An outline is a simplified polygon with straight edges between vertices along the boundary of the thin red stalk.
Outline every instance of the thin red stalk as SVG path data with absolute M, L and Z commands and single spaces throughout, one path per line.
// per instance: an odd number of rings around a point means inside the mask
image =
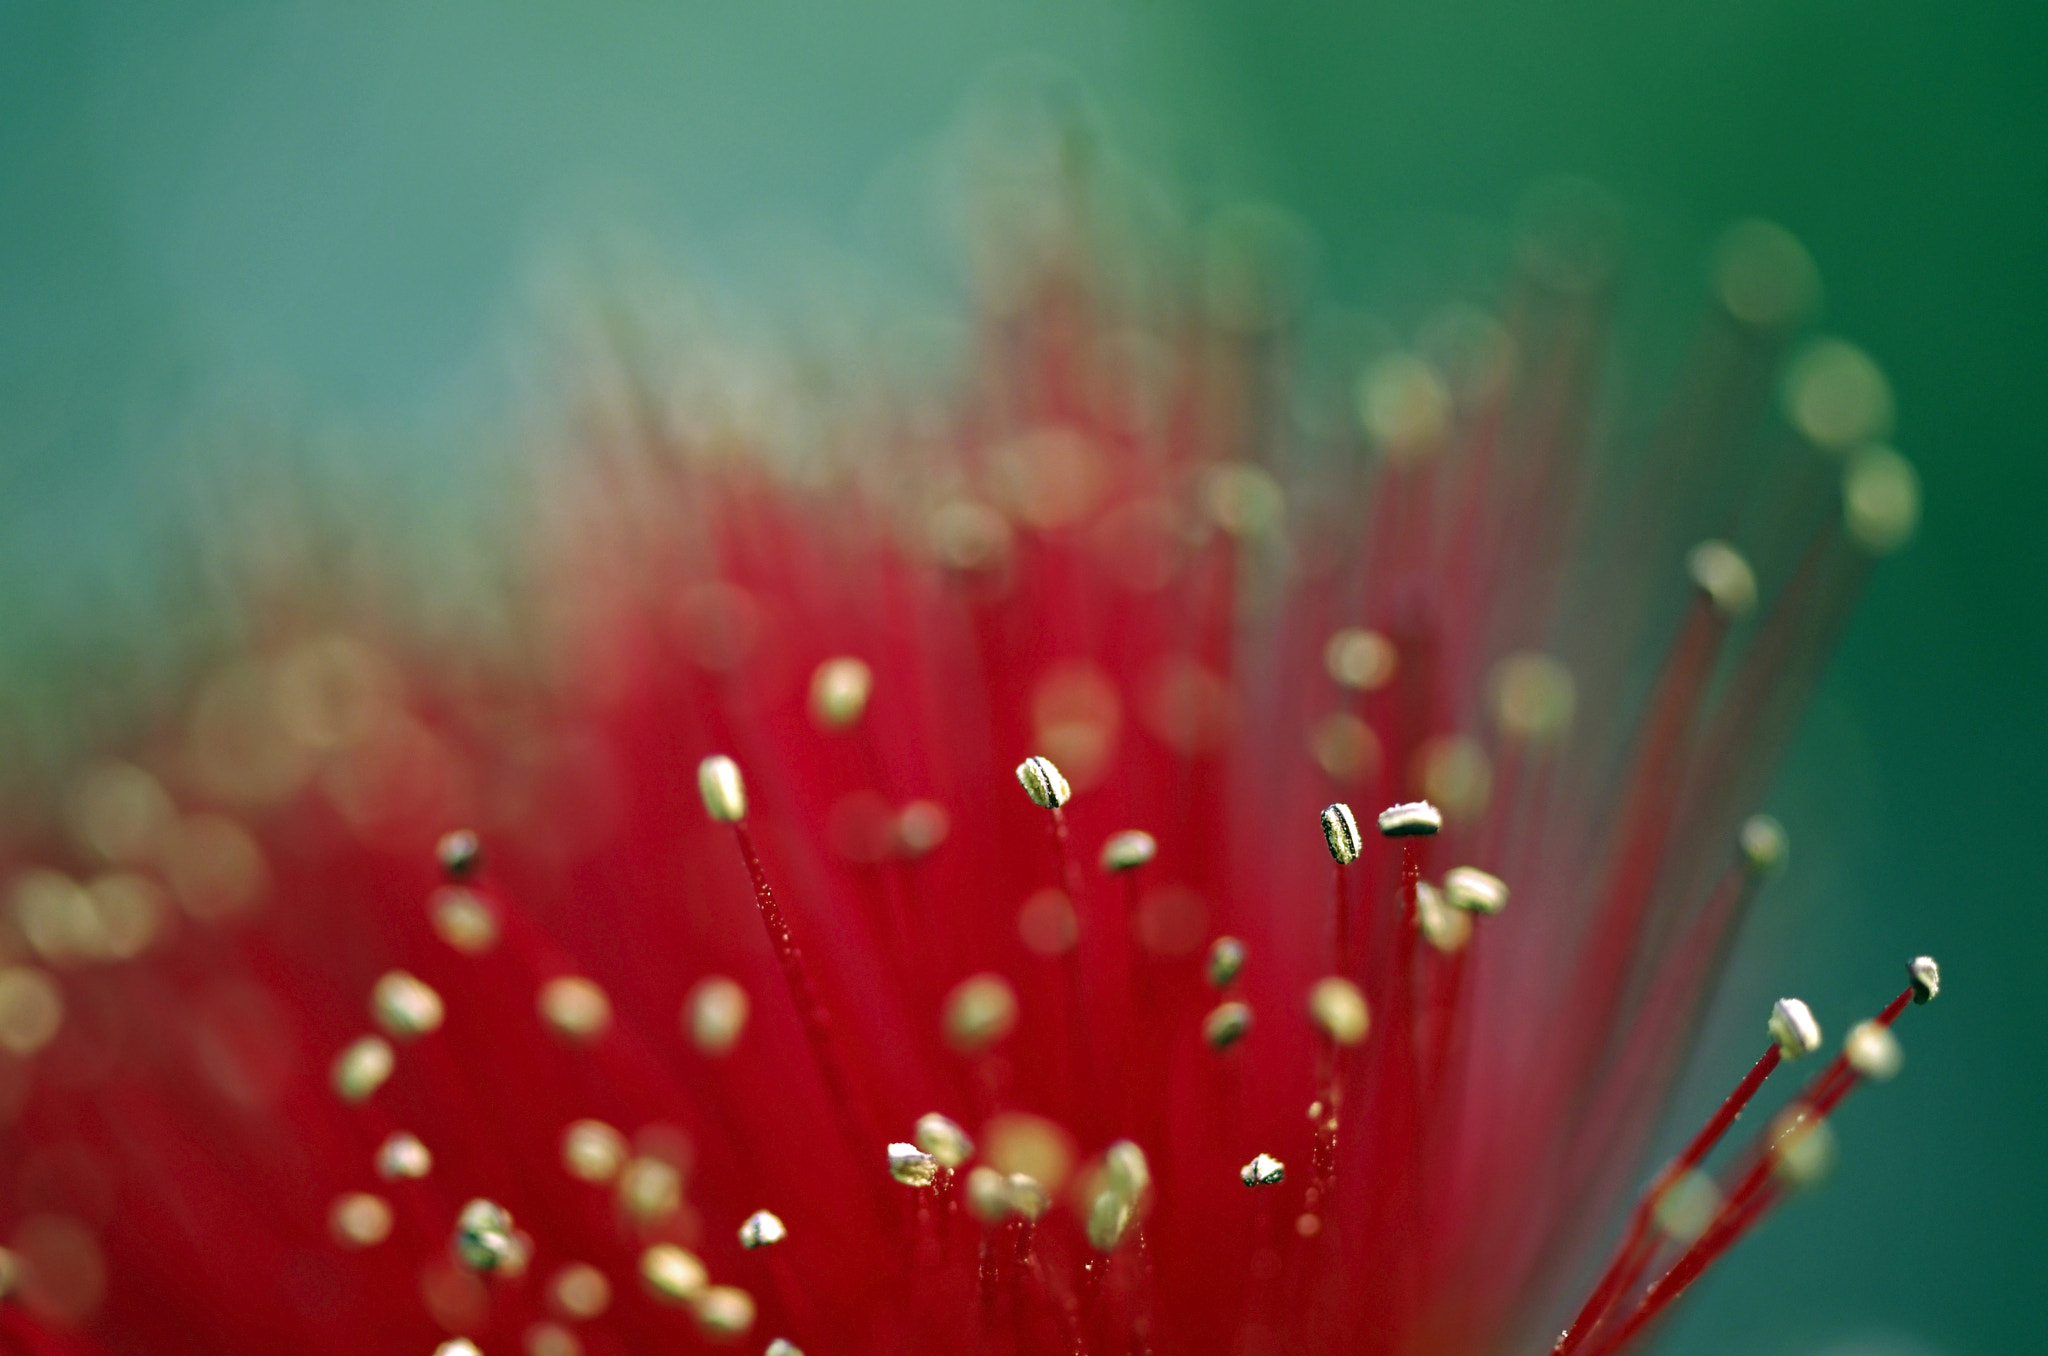
M 1635 1255 L 1649 1237 L 1656 1206 L 1669 1187 L 1705 1159 L 1782 1060 L 1781 1046 L 1773 1042 L 1683 1150 L 1663 1169 L 1642 1196 L 1631 1217 L 1629 1228 L 1604 1274 L 1554 1350 L 1561 1356 L 1570 1356 L 1584 1341 L 1622 1291 L 1625 1275 L 1634 1264 Z
M 1349 977 L 1351 958 L 1349 915 L 1350 911 L 1345 888 L 1345 870 L 1343 864 L 1332 861 L 1333 973 Z
M 1610 1341 L 1597 1347 L 1599 1356 L 1620 1351 L 1667 1309 L 1699 1275 L 1753 1227 L 1779 1198 L 1774 1180 L 1777 1140 L 1758 1144 L 1749 1166 L 1708 1227 L 1661 1279 L 1653 1284 Z M 1807 1107 L 1799 1118 L 1810 1127 L 1820 1125 L 1861 1080 L 1844 1052 L 1831 1061 L 1794 1103 Z M 1888 1028 L 1911 1002 L 1915 991 L 1909 986 L 1872 1020 Z
M 854 1084 L 836 1049 L 829 1016 L 817 994 L 815 985 L 769 884 L 764 869 L 744 821 L 733 822 L 734 835 L 753 887 L 761 918 L 784 975 L 785 982 L 814 1057 L 841 1122 L 841 1129 L 856 1155 L 869 1155 L 884 1140 L 870 1125 L 864 1101 L 856 1097 Z
M 1341 1049 L 1326 1035 L 1320 1035 L 1317 1042 L 1317 1105 L 1321 1113 L 1313 1117 L 1312 1160 L 1311 1182 L 1305 1206 L 1306 1212 L 1319 1218 L 1326 1213 L 1334 1179 L 1341 1107 Z
M 1102 1109 L 1096 1095 L 1099 1085 L 1097 1074 L 1097 1034 L 1091 1023 L 1086 964 L 1083 952 L 1090 932 L 1082 909 L 1079 871 L 1072 854 L 1068 822 L 1063 809 L 1056 806 L 1050 810 L 1060 883 L 1077 920 L 1078 931 L 1075 943 L 1066 950 L 1062 958 L 1063 983 L 1066 990 L 1070 1038 L 1067 1044 L 1076 1062 L 1077 1096 L 1074 1104 L 1099 1115 Z
M 1369 1252 L 1360 1283 L 1343 1297 L 1354 1306 L 1389 1315 L 1390 1327 L 1405 1323 L 1417 1283 L 1422 1222 L 1417 1184 L 1422 1146 L 1416 1043 L 1417 952 L 1420 945 L 1416 896 L 1421 873 L 1421 839 L 1403 838 L 1398 841 L 1400 882 L 1394 914 L 1391 951 L 1368 1045 L 1369 1072 L 1366 1086 L 1373 1113 L 1362 1128 L 1365 1146 L 1360 1155 L 1367 1166 L 1366 1215 L 1377 1226 L 1360 1242 Z
M 1634 1154 L 1626 1139 L 1632 1128 L 1627 1113 L 1640 1089 L 1655 1078 L 1660 1060 L 1670 1060 L 1675 1032 L 1698 1002 L 1704 978 L 1718 970 L 1732 939 L 1732 928 L 1756 894 L 1761 876 L 1739 859 L 1727 868 L 1707 903 L 1689 923 L 1679 941 L 1643 987 L 1645 1009 L 1633 1024 L 1627 1043 L 1604 1077 L 1605 1090 L 1583 1121 L 1585 1129 L 1572 1170 L 1574 1176 L 1605 1159 Z
M 1696 709 L 1728 625 L 1703 592 L 1695 601 L 1668 660 L 1642 731 L 1641 753 L 1619 804 L 1627 808 L 1608 885 L 1590 920 L 1591 950 L 1582 969 L 1581 1028 L 1570 1036 L 1572 1055 L 1582 1071 L 1600 1056 L 1605 1033 L 1614 1030 L 1613 1018 L 1644 914 L 1648 912 L 1661 869 L 1679 789 L 1679 776 Z M 1578 1087 L 1579 1079 L 1565 1079 L 1561 1086 Z

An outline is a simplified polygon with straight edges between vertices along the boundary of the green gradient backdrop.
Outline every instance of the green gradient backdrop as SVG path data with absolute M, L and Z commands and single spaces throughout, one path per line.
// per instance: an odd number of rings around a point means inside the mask
M 1072 64 L 1106 100 L 1121 139 L 1203 196 L 1256 191 L 1300 209 L 1324 235 L 1331 291 L 1371 297 L 1436 223 L 1503 220 L 1530 180 L 1558 169 L 1593 175 L 1637 209 L 1652 276 L 1688 297 L 1696 249 L 1737 215 L 1780 219 L 1811 245 L 1829 282 L 1826 323 L 1868 345 L 1893 375 L 1902 409 L 1898 440 L 1925 476 L 1923 538 L 1878 575 L 1775 803 L 1794 831 L 1795 865 L 1751 940 L 1750 980 L 1716 1035 L 1748 1030 L 1758 997 L 1795 984 L 1838 1031 L 1913 948 L 1941 956 L 1951 992 L 1909 1031 L 1906 1078 L 1844 1115 L 1842 1167 L 1820 1196 L 1796 1203 L 1702 1288 L 1666 1343 L 1674 1353 L 1921 1350 L 1984 1356 L 2032 1347 L 2043 1281 L 2044 1131 L 2037 965 L 2046 935 L 2038 885 L 2048 731 L 2039 696 L 2048 668 L 2048 463 L 2039 372 L 2048 353 L 2048 7 L 1831 0 L 1726 0 L 1716 4 L 1253 3 L 1116 0 L 1048 5 L 525 3 L 0 3 L 0 553 L 13 568 L 119 531 L 139 493 L 140 469 L 190 400 L 257 382 L 361 428 L 431 429 L 486 393 L 534 251 L 554 233 L 612 215 L 651 225 L 745 278 L 762 228 L 848 242 L 866 188 L 891 157 L 944 122 L 985 62 L 1030 47 Z

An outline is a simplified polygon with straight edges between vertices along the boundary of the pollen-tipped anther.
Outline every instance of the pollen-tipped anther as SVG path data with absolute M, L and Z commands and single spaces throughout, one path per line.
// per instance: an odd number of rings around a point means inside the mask
M 363 1102 L 388 1080 L 395 1068 L 395 1054 L 388 1042 L 377 1036 L 363 1036 L 345 1048 L 336 1059 L 331 1071 L 331 1083 L 338 1096 L 346 1103 L 355 1104 Z
M 947 998 L 943 1016 L 943 1028 L 948 1044 L 963 1053 L 977 1053 L 1006 1036 L 1014 1029 L 1017 1019 L 1017 1002 L 1014 989 L 1002 976 L 990 972 L 969 977 L 954 988 Z
M 1252 1009 L 1242 1001 L 1226 1001 L 1211 1010 L 1202 1023 L 1202 1039 L 1214 1050 L 1221 1051 L 1234 1046 L 1248 1034 L 1253 1020 Z
M 1446 872 L 1442 889 L 1445 902 L 1451 907 L 1469 912 L 1493 915 L 1501 913 L 1508 900 L 1508 886 L 1499 878 L 1474 867 L 1458 867 Z
M 1796 998 L 1782 998 L 1773 1005 L 1767 1024 L 1770 1035 L 1777 1043 L 1784 1059 L 1797 1059 L 1818 1050 L 1823 1040 L 1821 1029 L 1807 1004 Z
M 752 1328 L 756 1315 L 756 1305 L 750 1294 L 734 1286 L 711 1286 L 700 1294 L 693 1304 L 693 1311 L 699 1330 L 714 1342 L 731 1341 L 743 1336 Z
M 1818 449 L 1841 454 L 1889 434 L 1896 408 L 1888 379 L 1874 360 L 1858 346 L 1839 339 L 1823 337 L 1808 342 L 1788 365 L 1783 386 L 1784 410 L 1788 421 Z
M 1416 922 L 1424 940 L 1440 953 L 1448 955 L 1461 950 L 1471 938 L 1474 925 L 1472 913 L 1452 906 L 1447 900 L 1444 891 L 1425 881 L 1418 881 L 1415 888 Z
M 476 1198 L 465 1204 L 458 1217 L 452 1243 L 456 1258 L 472 1271 L 516 1274 L 526 1262 L 526 1246 L 515 1230 L 511 1216 L 501 1205 L 484 1198 Z
M 1681 1174 L 1657 1195 L 1653 1209 L 1654 1221 L 1661 1232 L 1680 1244 L 1689 1244 L 1704 1234 L 1723 1201 L 1723 1194 L 1711 1176 L 1695 1168 Z
M 788 1339 L 778 1337 L 770 1341 L 764 1349 L 763 1356 L 804 1356 L 804 1352 Z
M 1794 1104 L 1775 1118 L 1770 1133 L 1774 1173 L 1786 1184 L 1796 1189 L 1816 1184 L 1831 1171 L 1836 1157 L 1836 1140 L 1831 1126 L 1825 1118 L 1814 1118 L 1803 1104 Z
M 1089 1206 L 1084 1232 L 1091 1246 L 1100 1252 L 1111 1252 L 1121 1243 L 1134 1216 L 1133 1201 L 1106 1187 L 1097 1191 Z
M 457 885 L 438 890 L 429 902 L 429 915 L 434 932 L 443 942 L 464 955 L 480 955 L 495 947 L 499 933 L 498 921 L 490 905 L 474 891 Z
M 483 1356 L 480 1350 L 471 1340 L 464 1338 L 455 1338 L 442 1343 L 434 1349 L 434 1356 Z
M 747 812 L 747 799 L 744 780 L 736 763 L 726 755 L 711 755 L 701 761 L 698 770 L 698 787 L 707 815 L 712 821 L 722 823 L 737 823 L 745 819 Z
M 855 657 L 843 656 L 825 660 L 813 673 L 809 696 L 809 707 L 813 720 L 822 728 L 836 730 L 850 728 L 861 719 L 872 693 L 873 673 L 869 665 Z
M 1114 873 L 1132 870 L 1151 862 L 1157 856 L 1157 842 L 1151 834 L 1141 830 L 1128 830 L 1114 834 L 1105 842 L 1101 852 L 1100 863 L 1104 871 Z
M 1716 251 L 1714 278 L 1716 296 L 1736 321 L 1760 328 L 1775 328 L 1792 324 L 1810 311 L 1820 292 L 1820 278 L 1812 258 L 1800 242 L 1782 227 L 1752 218 L 1738 223 L 1725 232 Z
M 1112 1252 L 1122 1241 L 1144 1207 L 1151 1185 L 1149 1163 L 1141 1147 L 1131 1140 L 1118 1140 L 1105 1151 L 1102 1172 L 1089 1205 L 1085 1228 L 1091 1246 L 1102 1252 Z
M 1916 529 L 1920 513 L 1921 485 L 1913 466 L 1892 448 L 1871 445 L 1856 451 L 1845 467 L 1842 484 L 1844 528 L 1850 538 L 1870 555 L 1885 556 L 1907 543 Z
M 400 1131 L 391 1133 L 382 1143 L 375 1156 L 375 1170 L 384 1180 L 417 1179 L 428 1176 L 432 1166 L 432 1155 L 424 1143 L 411 1133 Z
M 930 1186 L 936 1178 L 940 1165 L 938 1158 L 920 1148 L 916 1143 L 896 1142 L 889 1145 L 887 1151 L 887 1161 L 890 1174 L 896 1181 L 908 1186 L 919 1188 Z
M 1888 1026 L 1876 1021 L 1865 1021 L 1852 1028 L 1844 1042 L 1844 1054 L 1851 1068 L 1864 1078 L 1874 1082 L 1885 1082 L 1896 1076 L 1903 1064 L 1903 1053 L 1899 1042 Z
M 1426 801 L 1395 804 L 1378 815 L 1378 827 L 1382 835 L 1389 837 L 1431 836 L 1442 829 L 1442 816 L 1437 807 Z
M 540 989 L 536 1002 L 537 1009 L 544 1022 L 558 1035 L 570 1042 L 580 1044 L 595 1040 L 609 1028 L 612 1020 L 612 1006 L 604 990 L 591 980 L 578 976 L 563 976 L 549 981 Z
M 443 1002 L 435 990 L 405 971 L 391 971 L 382 976 L 373 987 L 370 1006 L 373 1017 L 388 1035 L 401 1040 L 409 1040 L 433 1031 L 441 1025 L 445 1014 Z
M 1781 824 L 1771 816 L 1759 814 L 1746 819 L 1738 834 L 1739 846 L 1749 870 L 1756 875 L 1769 875 L 1781 869 L 1789 854 L 1789 840 Z
M 1104 1167 L 1107 1181 L 1112 1189 L 1134 1201 L 1146 1194 L 1151 1184 L 1149 1161 L 1141 1146 L 1129 1139 L 1121 1139 L 1112 1143 L 1104 1153 Z
M 950 1169 L 959 1167 L 974 1155 L 974 1144 L 961 1126 L 946 1116 L 933 1112 L 921 1116 L 916 1123 L 914 1138 L 917 1147 L 943 1167 Z
M 1757 597 L 1757 584 L 1753 570 L 1741 553 L 1727 543 L 1719 540 L 1707 540 L 1694 547 L 1687 559 L 1688 574 L 1718 614 L 1724 618 L 1735 619 L 1745 615 L 1754 608 Z
M 1317 981 L 1309 992 L 1308 1009 L 1313 1021 L 1333 1043 L 1343 1046 L 1355 1045 L 1365 1040 L 1370 1024 L 1369 1008 L 1359 987 L 1349 979 L 1339 976 L 1329 976 Z
M 721 976 L 710 976 L 698 982 L 689 994 L 683 1015 L 684 1026 L 699 1053 L 715 1057 L 723 1056 L 734 1048 L 745 1028 L 750 1009 L 750 1001 L 744 989 L 734 980 Z
M 585 1322 L 600 1316 L 609 1308 L 612 1297 L 611 1282 L 605 1273 L 589 1263 L 573 1262 L 560 1268 L 549 1281 L 548 1298 L 550 1308 L 560 1317 Z
M 592 1119 L 583 1119 L 571 1123 L 564 1131 L 561 1147 L 561 1156 L 566 1172 L 579 1180 L 594 1184 L 608 1184 L 618 1176 L 629 1155 L 629 1147 L 623 1135 L 608 1123 Z
M 1016 767 L 1017 778 L 1034 804 L 1043 809 L 1058 809 L 1071 799 L 1071 787 L 1059 770 L 1051 761 L 1041 756 L 1031 756 Z
M 1261 1152 L 1241 1168 L 1239 1177 L 1247 1187 L 1269 1186 L 1281 1183 L 1285 1177 L 1285 1166 L 1280 1160 Z
M 682 1206 L 682 1174 L 678 1166 L 664 1158 L 649 1154 L 643 1154 L 625 1162 L 618 1173 L 615 1189 L 617 1200 L 626 1214 L 643 1225 L 656 1225 L 675 1216 Z
M 739 1228 L 737 1236 L 742 1246 L 750 1250 L 768 1247 L 783 1241 L 787 1236 L 787 1228 L 779 1217 L 767 1210 L 758 1210 L 748 1217 Z
M 1908 963 L 1907 971 L 1914 995 L 1913 1001 L 1917 1004 L 1928 1003 L 1938 996 L 1940 988 L 1940 972 L 1936 960 L 1929 956 L 1917 956 Z
M 1331 679 L 1340 685 L 1357 691 L 1371 691 L 1383 686 L 1393 677 L 1398 663 L 1397 651 L 1391 641 L 1381 634 L 1361 628 L 1349 627 L 1333 633 L 1326 644 L 1324 654 L 1325 668 Z
M 338 1197 L 331 1206 L 329 1220 L 330 1231 L 337 1243 L 348 1249 L 369 1248 L 383 1242 L 391 1233 L 394 1220 L 391 1206 L 382 1198 L 370 1193 L 352 1192 Z
M 1247 954 L 1243 943 L 1234 936 L 1218 937 L 1210 947 L 1205 968 L 1206 977 L 1210 985 L 1219 990 L 1225 989 L 1235 981 L 1243 969 Z
M 972 1169 L 967 1175 L 965 1193 L 970 1211 L 985 1224 L 998 1224 L 1010 1214 L 1011 1206 L 1007 1178 L 993 1167 L 983 1165 Z
M 1051 1209 L 1052 1198 L 1045 1186 L 1037 1179 L 1029 1174 L 1013 1172 L 1006 1177 L 1006 1188 L 1010 1209 L 1023 1219 L 1035 1223 Z
M 1327 847 L 1333 859 L 1340 865 L 1347 865 L 1357 860 L 1362 850 L 1362 842 L 1357 822 L 1349 806 L 1340 802 L 1332 804 L 1321 812 L 1321 824 Z M 1382 815 L 1382 826 L 1386 822 Z
M 475 874 L 481 865 L 482 855 L 478 836 L 470 830 L 453 830 L 442 835 L 436 846 L 436 858 L 442 870 L 450 879 L 461 880 Z
M 1539 744 L 1557 739 L 1569 728 L 1576 708 L 1576 682 L 1569 668 L 1553 656 L 1532 650 L 1512 654 L 1498 664 L 1490 677 L 1495 718 L 1504 736 Z
M 692 1303 L 704 1293 L 709 1279 L 707 1270 L 695 1254 L 673 1244 L 658 1244 L 645 1249 L 640 1258 L 640 1272 L 644 1285 L 655 1298 L 669 1304 L 680 1305 Z
M 0 965 L 0 1050 L 17 1057 L 27 1057 L 44 1048 L 57 1035 L 63 1024 L 64 1004 L 62 991 L 51 976 L 34 966 Z

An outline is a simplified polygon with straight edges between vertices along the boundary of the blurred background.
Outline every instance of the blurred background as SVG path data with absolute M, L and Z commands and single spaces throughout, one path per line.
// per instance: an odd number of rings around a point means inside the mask
M 570 2 L 197 0 L 181 5 L 10 0 L 0 15 L 0 679 L 36 667 L 35 640 L 96 597 L 84 580 L 127 540 L 194 414 L 221 401 L 279 411 L 298 428 L 345 429 L 393 484 L 412 484 L 441 441 L 475 436 L 514 389 L 508 346 L 531 317 L 532 282 L 562 242 L 628 225 L 735 296 L 787 294 L 792 256 L 876 250 L 891 167 L 945 128 L 986 70 L 1026 52 L 1070 69 L 1100 105 L 1115 144 L 1196 210 L 1253 194 L 1294 208 L 1320 235 L 1323 294 L 1368 305 L 1430 290 L 1457 240 L 1499 231 L 1532 181 L 1559 170 L 1592 176 L 1631 208 L 1636 350 L 1623 346 L 1623 375 L 1658 381 L 1660 333 L 1681 333 L 1704 300 L 1704 251 L 1728 221 L 1757 214 L 1791 227 L 1819 259 L 1827 289 L 1822 325 L 1866 345 L 1892 376 L 1900 411 L 1896 439 L 1926 484 L 1921 538 L 1878 572 L 1771 805 L 1793 834 L 1793 866 L 1769 897 L 1681 1118 L 1704 1112 L 1755 1039 L 1758 999 L 1797 991 L 1835 1032 L 1887 997 L 1906 954 L 1937 954 L 1948 984 L 1940 1005 L 1903 1026 L 1908 1072 L 1840 1117 L 1841 1164 L 1821 1193 L 1791 1205 L 1699 1288 L 1664 1344 L 1671 1353 L 1985 1354 L 2024 1349 L 2038 1333 L 2048 1126 L 2036 975 L 2048 935 L 2037 880 L 2048 770 L 2048 431 L 2040 372 L 2048 361 L 2048 9 L 2034 3 L 1909 4 L 1902 0 L 1724 0 L 1711 4 L 1104 0 L 1026 5 Z

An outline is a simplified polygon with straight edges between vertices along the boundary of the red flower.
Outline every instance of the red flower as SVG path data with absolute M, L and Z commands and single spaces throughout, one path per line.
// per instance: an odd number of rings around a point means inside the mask
M 1229 215 L 1208 238 L 1199 306 L 1106 286 L 1062 213 L 990 294 L 957 386 L 756 393 L 704 352 L 627 351 L 509 556 L 505 606 L 438 627 L 397 621 L 313 566 L 252 577 L 240 615 L 246 640 L 11 834 L 15 879 L 0 987 L 0 1236 L 10 1240 L 0 1330 L 31 1351 L 385 1353 L 630 1353 L 733 1340 L 777 1352 L 1491 1352 L 1553 1341 L 1640 1156 L 1731 936 L 1785 841 L 1754 809 L 1869 559 L 1911 531 L 1914 481 L 1881 439 L 1889 400 L 1869 360 L 1841 343 L 1806 347 L 1790 369 L 1787 424 L 1764 412 L 1812 278 L 1800 249 L 1774 227 L 1739 227 L 1719 263 L 1716 305 L 1663 413 L 1624 460 L 1593 434 L 1611 280 L 1596 218 L 1579 213 L 1532 234 L 1496 318 L 1454 310 L 1402 350 L 1356 327 L 1310 343 L 1275 215 Z M 1735 1099 L 1648 1193 L 1565 1343 L 1586 1354 L 1620 1349 L 1815 1161 L 1824 1119 L 1855 1081 L 1897 1065 L 1888 1007 L 1714 1186 L 1695 1168 L 1773 1066 L 1820 1043 L 1810 1013 L 1788 1000 Z

